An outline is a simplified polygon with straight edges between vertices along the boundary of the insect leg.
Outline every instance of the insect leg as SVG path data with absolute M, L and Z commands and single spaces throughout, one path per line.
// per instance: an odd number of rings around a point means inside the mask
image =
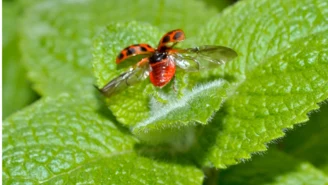
M 147 58 L 143 58 L 143 59 L 135 65 L 138 67 L 142 66 L 148 63 L 149 61 L 148 56 Z

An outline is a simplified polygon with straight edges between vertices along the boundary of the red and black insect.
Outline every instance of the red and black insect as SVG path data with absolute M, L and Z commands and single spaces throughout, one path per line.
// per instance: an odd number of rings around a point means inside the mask
M 175 74 L 177 65 L 177 67 L 187 71 L 197 71 L 201 69 L 208 69 L 225 63 L 231 60 L 237 56 L 237 53 L 232 49 L 222 46 L 205 45 L 199 47 L 183 49 L 176 49 L 174 46 L 185 39 L 185 34 L 180 28 L 166 33 L 161 39 L 156 50 L 148 44 L 138 44 L 132 45 L 122 50 L 117 57 L 116 64 L 129 60 L 134 60 L 139 62 L 127 71 L 112 80 L 102 88 L 99 90 L 107 96 L 110 96 L 118 91 L 131 85 L 133 85 L 149 77 L 152 84 L 157 87 L 163 87 L 171 81 Z

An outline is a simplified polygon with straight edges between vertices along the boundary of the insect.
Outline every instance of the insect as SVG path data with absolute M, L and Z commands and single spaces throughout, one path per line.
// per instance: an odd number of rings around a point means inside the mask
M 187 71 L 198 71 L 201 69 L 209 69 L 225 63 L 237 57 L 237 53 L 232 49 L 222 46 L 206 45 L 193 48 L 182 49 L 174 48 L 176 44 L 184 40 L 185 40 L 185 35 L 182 29 L 176 29 L 178 30 L 173 30 L 165 34 L 161 39 L 156 49 L 147 44 L 134 44 L 123 49 L 116 58 L 116 64 L 127 63 L 128 60 L 136 63 L 135 65 L 129 68 L 129 70 L 123 73 L 106 84 L 103 88 L 99 89 L 105 96 L 110 96 L 121 90 L 137 83 L 145 79 L 149 76 L 150 82 L 155 86 L 160 88 L 165 86 L 174 78 L 177 67 Z

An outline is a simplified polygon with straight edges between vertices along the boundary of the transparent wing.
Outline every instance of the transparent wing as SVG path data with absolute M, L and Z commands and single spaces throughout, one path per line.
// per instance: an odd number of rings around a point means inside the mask
M 175 60 L 177 66 L 182 69 L 189 71 L 196 71 L 204 69 L 211 69 L 230 61 L 238 56 L 238 54 L 232 49 L 227 47 L 221 46 L 217 46 L 206 45 L 198 47 L 185 49 L 183 49 L 175 50 L 171 55 Z
M 148 77 L 149 73 L 149 62 L 145 62 L 140 65 L 136 65 L 135 67 L 132 67 L 127 71 L 121 74 L 117 77 L 112 80 L 103 87 L 104 88 L 99 89 L 105 96 L 109 97 L 118 92 L 128 87 L 136 84 L 142 81 Z

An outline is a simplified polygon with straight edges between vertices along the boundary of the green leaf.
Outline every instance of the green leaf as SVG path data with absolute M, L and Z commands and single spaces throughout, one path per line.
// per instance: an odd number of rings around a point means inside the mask
M 201 31 L 203 35 L 199 37 L 202 44 L 215 44 L 228 46 L 236 50 L 239 55 L 238 59 L 227 65 L 224 71 L 219 71 L 229 76 L 244 80 L 246 73 L 252 70 L 269 58 L 291 47 L 291 44 L 295 41 L 317 33 L 326 31 L 328 28 L 327 2 L 323 0 L 314 1 L 310 0 L 281 0 L 273 1 L 265 0 L 261 1 L 251 0 L 237 2 L 233 7 L 227 9 L 219 16 L 210 20 L 208 24 Z
M 8 2 L 4 2 L 3 5 L 3 17 L 4 15 L 3 24 L 3 29 L 4 27 L 3 34 L 4 34 L 3 37 L 2 45 L 5 46 L 9 45 L 16 39 L 17 35 L 16 27 L 17 27 L 16 21 L 18 20 L 19 14 L 19 8 L 17 4 L 18 3 Z
M 260 156 L 255 157 L 252 161 L 249 161 L 244 164 L 241 164 L 222 171 L 220 174 L 220 176 L 218 184 L 226 185 L 230 184 L 237 185 L 241 184 L 244 185 L 258 185 L 262 184 L 271 185 L 303 184 L 311 185 L 328 184 L 328 176 L 321 171 L 317 169 L 307 162 L 297 160 L 281 152 L 273 150 L 269 151 L 266 155 Z
M 238 163 L 242 160 L 250 158 L 252 153 L 266 150 L 266 144 L 271 141 L 284 135 L 283 129 L 292 128 L 294 124 L 308 121 L 307 113 L 318 108 L 317 103 L 321 102 L 328 98 L 328 39 L 328 7 L 326 1 L 310 1 L 306 0 L 298 1 L 259 1 L 251 0 L 238 3 L 232 8 L 224 12 L 222 16 L 214 19 L 210 22 L 204 32 L 212 42 L 208 43 L 228 45 L 237 50 L 239 54 L 238 59 L 226 65 L 224 72 L 226 76 L 234 76 L 237 80 L 236 86 L 230 89 L 236 89 L 233 93 L 229 94 L 222 107 L 211 123 L 203 129 L 193 152 L 198 161 L 202 164 L 221 168 Z M 211 33 L 220 33 L 220 38 L 216 35 L 211 36 Z M 254 13 L 248 10 L 259 10 Z
M 305 125 L 301 125 L 294 130 L 289 132 L 287 136 L 282 143 L 283 150 L 287 153 L 299 159 L 306 160 L 310 162 L 319 168 L 323 168 L 328 167 L 328 143 L 326 142 L 328 139 L 328 104 L 323 104 L 318 112 L 314 112 L 310 114 L 310 119 Z
M 321 166 L 322 172 L 323 170 L 326 174 L 327 176 L 328 174 L 328 164 L 324 165 L 322 168 Z
M 20 53 L 18 45 L 19 39 L 17 33 L 17 23 L 20 9 L 16 3 L 12 2 L 3 2 L 3 53 L 3 92 L 2 101 L 3 119 L 12 113 L 18 110 L 27 105 L 36 99 L 36 94 L 31 90 L 30 84 L 26 78 L 26 72 L 20 61 Z
M 4 184 L 124 184 L 201 184 L 203 178 L 203 174 L 200 170 L 185 163 L 170 163 L 158 161 L 143 157 L 137 155 L 133 148 L 137 141 L 134 137 L 119 129 L 108 117 L 104 117 L 101 112 L 101 107 L 95 104 L 96 99 L 89 99 L 75 98 L 69 95 L 65 94 L 57 98 L 46 98 L 42 99 L 33 105 L 9 117 L 3 124 L 3 134 L 2 167 Z
M 43 95 L 55 95 L 64 92 L 73 92 L 79 95 L 86 95 L 91 93 L 93 89 L 92 61 L 91 49 L 92 43 L 92 38 L 104 27 L 111 22 L 136 20 L 150 23 L 166 31 L 172 29 L 181 28 L 185 30 L 191 35 L 196 35 L 200 24 L 216 14 L 217 10 L 206 6 L 203 1 L 191 0 L 176 1 L 172 0 L 157 2 L 146 0 L 141 0 L 131 1 L 127 0 L 113 1 L 83 1 L 79 2 L 62 0 L 56 1 L 50 1 L 47 0 L 40 2 L 31 1 L 23 4 L 29 7 L 24 16 L 22 27 L 22 44 L 23 58 L 29 73 L 29 77 L 34 83 L 34 87 L 36 91 Z

